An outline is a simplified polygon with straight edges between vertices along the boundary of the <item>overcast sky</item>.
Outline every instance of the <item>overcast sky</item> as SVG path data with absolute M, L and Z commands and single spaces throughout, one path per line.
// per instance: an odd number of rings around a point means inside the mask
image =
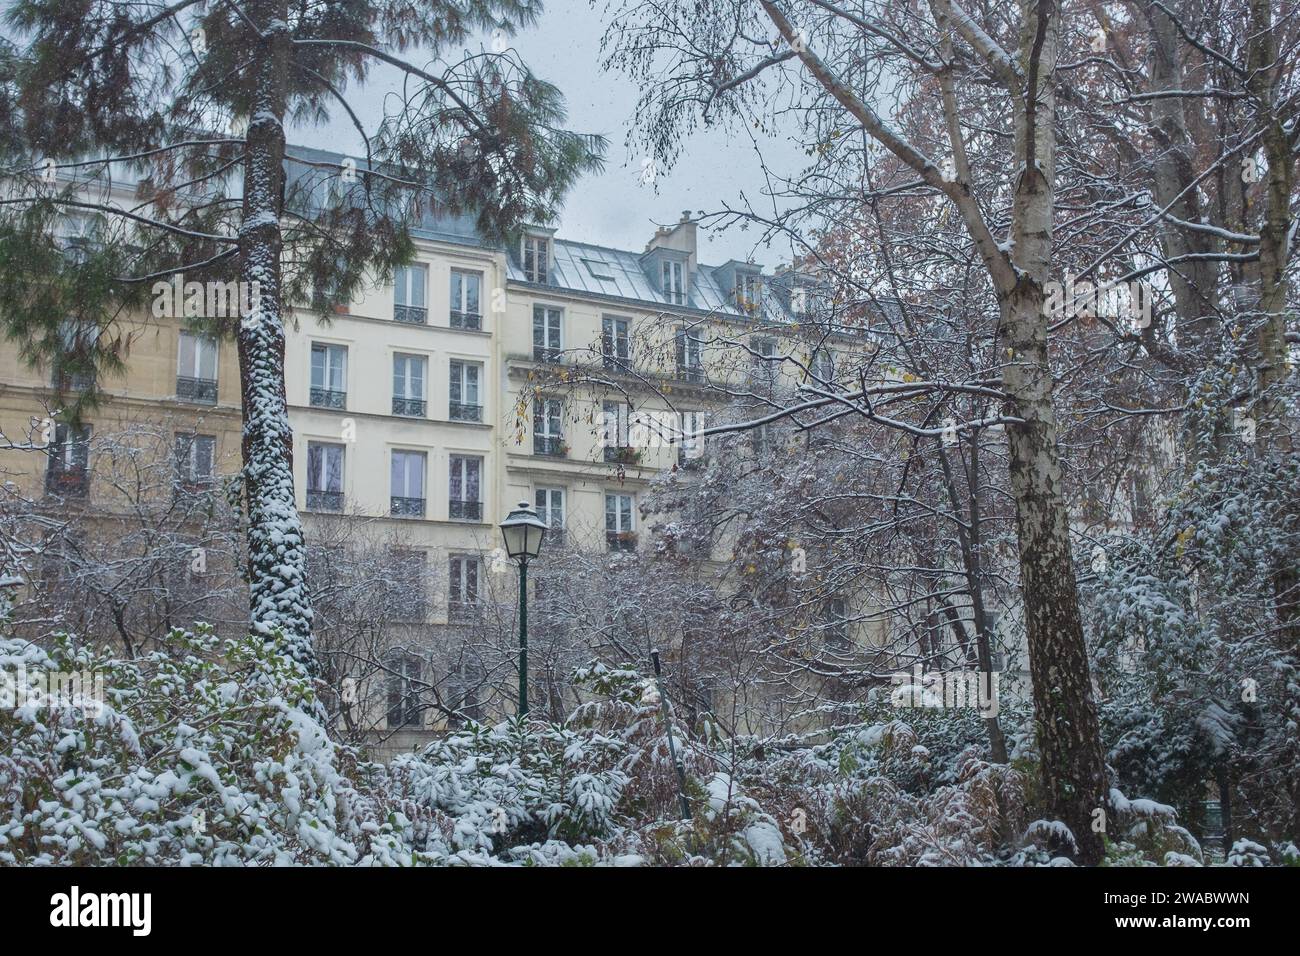
M 724 201 L 736 202 L 742 190 L 757 202 L 763 186 L 760 165 L 749 137 L 729 137 L 718 131 L 699 131 L 691 137 L 676 168 L 658 173 L 654 186 L 641 184 L 643 154 L 630 154 L 624 140 L 632 122 L 639 89 L 621 73 L 600 71 L 600 43 L 606 29 L 599 9 L 593 10 L 586 0 L 547 0 L 539 25 L 516 36 L 511 43 L 535 74 L 555 84 L 564 93 L 569 111 L 569 129 L 602 134 L 610 141 L 605 172 L 584 179 L 569 196 L 558 225 L 560 237 L 640 251 L 654 232 L 656 225 L 677 222 L 683 210 L 717 210 Z M 700 234 L 700 260 L 713 266 L 731 259 L 752 258 L 769 269 L 790 258 L 788 249 L 754 247 L 755 231 L 742 232 L 734 228 L 724 233 Z M 335 122 L 329 129 L 300 131 L 294 138 L 313 146 L 358 151 L 361 143 L 348 123 Z M 785 174 L 799 167 L 803 154 L 784 138 L 766 140 L 763 147 L 769 163 Z M 383 93 L 395 79 L 396 71 L 376 73 L 362 100 L 377 110 Z

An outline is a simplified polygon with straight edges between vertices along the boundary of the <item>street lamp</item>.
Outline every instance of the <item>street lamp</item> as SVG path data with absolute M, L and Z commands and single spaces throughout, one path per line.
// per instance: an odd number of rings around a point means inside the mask
M 528 714 L 527 684 L 527 596 L 526 571 L 529 561 L 538 556 L 547 526 L 525 500 L 500 524 L 507 554 L 519 564 L 519 692 L 518 711 L 521 718 Z

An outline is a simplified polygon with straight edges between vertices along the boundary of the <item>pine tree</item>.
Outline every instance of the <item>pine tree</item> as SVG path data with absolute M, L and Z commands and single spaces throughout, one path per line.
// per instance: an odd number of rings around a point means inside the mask
M 145 306 L 154 283 L 182 274 L 185 282 L 239 280 L 260 293 L 246 315 L 202 317 L 211 331 L 236 336 L 240 360 L 244 422 L 243 497 L 247 507 L 251 626 L 314 671 L 302 527 L 295 503 L 284 382 L 284 329 L 289 310 L 315 292 L 318 307 L 346 299 L 366 273 L 387 273 L 414 253 L 409 230 L 433 209 L 474 216 L 483 235 L 505 236 L 524 221 L 546 221 L 577 176 L 599 166 L 604 141 L 566 131 L 561 96 L 496 41 L 489 51 L 450 59 L 451 48 L 482 32 L 504 37 L 535 21 L 540 5 L 526 0 L 435 0 L 422 4 L 352 0 L 176 0 L 19 0 L 6 15 L 15 41 L 0 47 L 0 145 L 9 186 L 0 204 L 0 324 L 26 360 L 54 368 L 56 384 L 121 367 L 129 340 L 128 315 Z M 336 112 L 351 121 L 365 145 L 365 160 L 328 162 L 296 156 L 286 145 L 286 128 L 324 123 Z M 400 72 L 405 96 L 368 127 L 349 97 L 380 66 Z M 86 381 L 60 414 L 73 419 L 99 398 L 95 385 Z M 90 240 L 71 250 L 64 240 L 74 218 L 89 225 Z M 110 191 L 125 180 L 134 182 L 132 205 L 112 201 Z M 417 51 L 430 62 L 423 68 L 407 55 Z

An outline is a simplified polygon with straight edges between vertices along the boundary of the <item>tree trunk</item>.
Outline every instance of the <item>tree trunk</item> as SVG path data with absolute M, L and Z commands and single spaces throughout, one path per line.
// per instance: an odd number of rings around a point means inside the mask
M 1093 831 L 1094 811 L 1107 805 L 1105 768 L 1073 567 L 1053 404 L 1053 381 L 1048 356 L 1044 284 L 1051 278 L 1055 159 L 1055 108 L 1054 77 L 1060 10 L 1052 0 L 1022 0 L 1021 58 L 1027 66 L 1023 101 L 1017 111 L 1015 145 L 1021 163 L 1013 205 L 1011 255 L 1018 274 L 1014 286 L 1000 295 L 1003 386 L 1008 395 L 1008 412 L 1022 422 L 1008 425 L 1009 475 L 1016 514 L 1023 600 L 1043 786 L 1049 810 L 1072 830 L 1076 843 L 1075 860 L 1089 866 L 1099 863 L 1105 850 L 1099 833 Z
M 305 575 L 305 554 L 301 521 L 296 507 L 292 466 L 292 433 L 288 422 L 284 380 L 285 341 L 281 297 L 281 233 L 279 221 L 283 198 L 283 181 L 285 92 L 291 40 L 284 0 L 262 0 L 249 10 L 255 23 L 271 25 L 253 72 L 254 94 L 248 128 L 242 223 L 240 234 L 241 280 L 260 293 L 252 310 L 240 320 L 238 338 L 243 406 L 244 489 L 248 511 L 248 568 L 250 583 L 250 616 L 253 633 L 283 641 L 283 651 L 307 667 L 313 677 L 318 671 L 311 640 L 312 613 Z

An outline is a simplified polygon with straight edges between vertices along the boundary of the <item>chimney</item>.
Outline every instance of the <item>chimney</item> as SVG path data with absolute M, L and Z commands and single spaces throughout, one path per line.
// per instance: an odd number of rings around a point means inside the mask
M 688 258 L 688 268 L 692 273 L 697 269 L 697 225 L 691 218 L 691 210 L 683 210 L 679 222 L 672 226 L 662 226 L 657 229 L 655 234 L 646 247 L 645 252 L 649 253 L 656 249 L 662 248 L 686 253 Z

